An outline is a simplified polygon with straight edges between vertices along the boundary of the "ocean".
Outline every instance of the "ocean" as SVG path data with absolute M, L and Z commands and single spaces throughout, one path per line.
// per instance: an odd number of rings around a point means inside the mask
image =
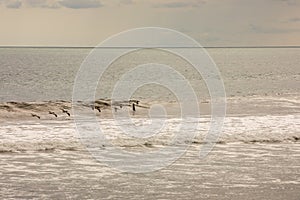
M 92 50 L 91 48 L 11 48 L 0 48 L 0 174 L 0 199 L 186 199 L 299 199 L 300 193 L 300 86 L 300 48 L 206 48 L 208 53 L 218 68 L 226 91 L 226 115 L 221 133 L 213 141 L 207 140 L 209 131 L 213 123 L 210 93 L 204 78 L 187 62 L 181 58 L 157 49 L 145 49 L 131 53 L 114 61 L 99 79 L 95 94 L 95 101 L 72 102 L 73 88 L 80 66 Z M 158 84 L 147 84 L 139 87 L 129 100 L 119 101 L 112 98 L 115 86 L 129 72 L 136 66 L 146 63 L 162 63 L 171 67 L 181 74 L 191 84 L 197 98 L 199 116 L 182 117 L 181 105 L 176 94 L 168 88 Z M 145 80 L 150 76 L 161 76 L 162 80 L 167 74 L 155 74 L 147 69 L 138 76 L 131 76 L 120 84 L 129 85 L 133 82 Z M 101 133 L 86 144 L 84 137 L 94 130 L 95 124 L 100 127 Z M 181 91 L 183 80 L 179 79 L 171 84 L 176 91 Z M 209 145 L 214 148 L 205 156 L 199 157 L 203 148 Z M 84 120 L 76 118 L 78 109 Z M 181 130 L 179 124 L 189 124 Z M 137 108 L 133 112 L 133 103 Z

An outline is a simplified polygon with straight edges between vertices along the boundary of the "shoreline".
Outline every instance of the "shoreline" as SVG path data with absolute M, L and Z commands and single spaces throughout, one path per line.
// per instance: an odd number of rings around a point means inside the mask
M 166 113 L 163 117 L 172 118 L 181 118 L 181 113 L 180 106 L 177 102 L 171 101 L 173 102 L 139 100 L 121 101 L 112 101 L 108 99 L 100 99 L 93 102 L 79 102 L 75 104 L 72 102 L 63 100 L 53 101 L 25 102 L 19 102 L 13 101 L 0 103 L 0 122 L 4 122 L 10 120 L 30 120 L 34 119 L 38 120 L 39 116 L 41 121 L 46 120 L 73 120 L 73 110 L 74 106 L 78 109 L 80 113 L 91 113 L 92 109 L 95 115 L 100 118 L 106 118 L 110 119 L 117 115 L 127 113 L 134 118 L 149 118 L 149 112 L 152 106 L 159 105 L 164 106 Z M 300 113 L 300 97 L 293 95 L 287 95 L 285 96 L 272 96 L 266 97 L 262 96 L 242 97 L 228 97 L 226 100 L 227 106 L 226 116 L 233 116 L 237 117 L 250 116 L 277 115 L 291 115 Z M 200 114 L 194 117 L 209 117 L 211 114 L 211 108 L 210 99 L 204 99 L 198 102 Z M 133 111 L 133 104 L 135 105 L 137 111 Z M 153 116 L 152 117 L 161 117 L 163 116 Z

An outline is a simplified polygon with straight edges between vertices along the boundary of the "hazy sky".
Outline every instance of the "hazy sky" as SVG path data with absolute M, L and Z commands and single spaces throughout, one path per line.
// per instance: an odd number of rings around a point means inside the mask
M 156 26 L 174 29 L 182 32 L 196 39 L 204 46 L 235 46 L 278 45 L 300 45 L 300 0 L 0 0 L 0 45 L 76 46 L 95 46 L 106 38 L 112 35 L 128 29 L 149 26 Z

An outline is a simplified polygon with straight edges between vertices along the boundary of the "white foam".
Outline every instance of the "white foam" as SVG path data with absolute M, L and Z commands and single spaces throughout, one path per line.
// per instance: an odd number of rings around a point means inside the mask
M 43 123 L 21 122 L 17 124 L 7 122 L 1 125 L 0 130 L 0 151 L 4 152 L 9 151 L 25 151 L 48 150 L 74 150 L 83 148 L 75 128 L 75 123 L 68 121 L 52 122 L 50 123 Z M 265 116 L 226 117 L 223 130 L 218 142 L 222 143 L 228 143 L 241 142 L 245 143 L 258 142 L 265 143 L 296 142 L 300 139 L 300 134 L 298 130 L 300 130 L 300 115 L 288 115 L 280 116 L 269 115 Z M 120 124 L 115 123 L 114 119 L 101 119 L 99 124 L 110 145 L 114 145 L 122 147 L 135 147 L 149 146 L 153 147 L 161 145 L 178 145 L 191 143 L 196 144 L 202 144 L 207 134 L 210 124 L 209 118 L 191 118 L 187 120 L 192 126 L 184 132 L 180 132 L 179 125 L 182 119 L 176 118 L 171 119 L 167 119 L 164 128 L 157 134 L 151 137 L 143 138 L 133 137 L 125 133 Z M 151 119 L 137 118 L 133 121 L 135 126 L 151 125 Z M 186 134 L 196 134 L 196 136 L 192 141 L 186 139 Z M 175 134 L 181 134 L 175 141 L 173 141 Z M 87 129 L 93 126 L 87 122 Z M 195 124 L 198 125 L 195 129 Z

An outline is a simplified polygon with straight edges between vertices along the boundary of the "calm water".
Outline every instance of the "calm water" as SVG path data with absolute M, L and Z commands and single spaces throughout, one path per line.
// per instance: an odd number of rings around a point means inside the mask
M 300 193 L 300 100 L 299 96 L 300 68 L 300 48 L 208 49 L 209 54 L 213 58 L 220 70 L 227 94 L 227 108 L 228 114 L 224 122 L 223 131 L 213 149 L 207 157 L 199 159 L 200 148 L 204 145 L 210 123 L 208 92 L 204 82 L 191 66 L 177 57 L 157 50 L 144 50 L 130 54 L 115 61 L 100 79 L 95 98 L 109 98 L 116 82 L 127 72 L 135 66 L 147 62 L 160 62 L 171 66 L 187 78 L 194 88 L 204 113 L 200 118 L 188 118 L 187 122 L 192 126 L 184 132 L 178 132 L 178 125 L 181 120 L 177 115 L 169 115 L 159 133 L 146 137 L 131 137 L 122 130 L 122 123 L 117 123 L 111 116 L 110 106 L 94 114 L 99 125 L 110 143 L 94 149 L 100 152 L 108 152 L 106 160 L 96 160 L 87 150 L 79 138 L 70 105 L 74 80 L 81 64 L 91 49 L 0 48 L 0 199 L 164 199 L 299 199 Z M 121 162 L 122 154 L 116 148 L 124 152 L 147 153 L 170 147 L 175 150 L 184 145 L 189 147 L 183 156 L 170 165 L 166 166 L 160 170 L 146 173 L 128 173 L 110 165 L 106 161 Z M 141 100 L 140 105 L 150 106 L 154 103 L 161 103 L 166 106 L 167 110 L 173 112 L 175 96 L 169 91 L 156 85 L 148 85 L 138 90 L 133 97 Z M 134 116 L 130 107 L 124 107 L 115 112 L 115 116 L 129 111 L 136 129 L 141 129 L 145 135 L 151 130 L 143 127 L 164 119 L 148 117 L 148 108 L 138 107 Z M 140 167 L 151 167 L 153 163 L 144 166 L 142 161 L 129 157 L 121 165 Z M 164 157 L 171 157 L 172 151 L 153 157 L 153 162 L 161 162 Z M 145 78 L 150 72 L 146 71 L 142 76 L 132 78 L 129 82 Z M 86 133 L 93 127 L 92 121 L 86 120 Z M 175 132 L 182 137 L 172 142 Z M 65 108 L 71 113 L 70 117 L 60 110 Z M 194 138 L 185 138 L 189 134 L 195 134 Z M 49 111 L 55 112 L 58 116 L 50 115 Z M 41 119 L 31 116 L 36 113 Z M 83 106 L 84 111 L 92 108 Z
M 74 81 L 78 70 L 81 64 L 91 49 L 64 49 L 14 48 L 0 48 L 0 101 L 28 101 L 51 100 L 71 100 Z M 208 49 L 209 54 L 218 66 L 225 84 L 227 96 L 243 96 L 264 95 L 272 96 L 278 94 L 299 94 L 300 66 L 300 48 L 262 48 L 246 49 L 238 48 L 236 49 Z M 110 97 L 112 89 L 122 74 L 128 72 L 132 67 L 145 62 L 157 62 L 168 64 L 177 70 L 189 80 L 194 87 L 200 99 L 207 96 L 207 90 L 204 82 L 201 80 L 201 76 L 194 71 L 191 67 L 180 59 L 163 52 L 152 50 L 144 50 L 121 58 L 114 62 L 104 75 L 100 81 L 97 92 L 96 97 L 101 98 Z M 163 89 L 151 85 L 137 92 L 135 96 L 140 99 L 147 99 L 149 98 L 160 99 L 166 98 L 171 100 L 173 95 Z M 143 79 L 142 75 L 141 77 L 132 77 L 132 82 L 135 79 Z M 147 71 L 144 76 L 148 76 Z

